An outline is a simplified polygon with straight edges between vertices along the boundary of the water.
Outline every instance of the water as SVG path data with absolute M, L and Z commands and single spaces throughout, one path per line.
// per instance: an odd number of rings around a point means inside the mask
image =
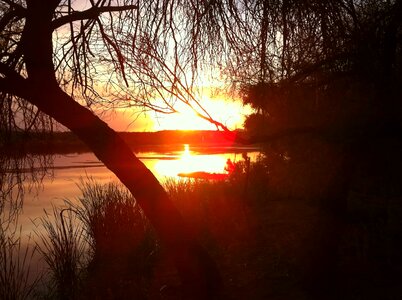
M 52 206 L 60 207 L 64 205 L 64 200 L 67 199 L 74 202 L 80 195 L 80 190 L 78 186 L 80 180 L 87 177 L 91 177 L 98 182 L 105 183 L 118 180 L 92 153 L 82 153 L 80 154 L 56 155 L 54 159 L 52 176 L 47 176 L 43 178 L 42 184 L 39 189 L 35 189 L 25 195 L 23 211 L 19 218 L 19 223 L 22 227 L 24 233 L 28 235 L 34 230 L 38 230 L 39 218 L 45 216 L 45 212 L 52 213 Z M 169 149 L 163 147 L 155 148 L 135 153 L 149 170 L 150 169 L 161 183 L 169 177 L 178 178 L 177 174 L 190 172 L 203 171 L 213 173 L 225 173 L 225 167 L 227 159 L 231 159 L 234 163 L 242 159 L 242 154 L 246 153 L 253 162 L 259 153 L 257 148 L 237 147 L 224 148 L 220 147 L 210 147 L 196 148 L 189 145 L 179 145 L 181 146 Z
M 51 217 L 53 213 L 53 207 L 63 207 L 66 199 L 74 203 L 80 195 L 79 182 L 87 177 L 91 177 L 98 182 L 105 183 L 118 180 L 109 170 L 91 153 L 80 153 L 82 154 L 54 155 L 52 169 L 36 188 L 29 190 L 30 182 L 24 182 L 26 189 L 22 211 L 18 218 L 18 228 L 22 228 L 20 236 L 23 250 L 29 245 L 33 245 L 33 240 L 27 237 L 31 236 L 35 241 L 40 242 L 35 233 L 45 233 L 40 219 L 45 217 L 47 212 Z M 239 147 L 209 147 L 197 148 L 190 145 L 181 145 L 176 147 L 159 146 L 135 153 L 140 160 L 150 169 L 161 183 L 169 177 L 178 178 L 178 173 L 184 173 L 201 171 L 213 173 L 223 173 L 228 158 L 235 162 L 241 160 L 243 154 L 247 154 L 253 162 L 259 154 L 259 150 L 255 148 Z M 42 258 L 36 254 L 29 261 L 30 270 L 29 281 L 31 282 L 46 270 L 47 266 Z

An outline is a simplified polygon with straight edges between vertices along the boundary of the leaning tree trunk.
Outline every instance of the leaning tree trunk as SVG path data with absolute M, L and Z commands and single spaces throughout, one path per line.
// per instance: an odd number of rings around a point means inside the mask
M 56 1 L 49 0 L 45 1 L 32 0 L 28 2 L 26 22 L 22 39 L 28 77 L 26 81 L 27 87 L 24 98 L 76 134 L 94 153 L 99 160 L 118 177 L 121 182 L 128 188 L 148 218 L 176 264 L 177 269 L 182 281 L 184 291 L 188 298 L 208 299 L 216 295 L 220 282 L 219 273 L 214 262 L 208 254 L 195 240 L 182 217 L 163 188 L 155 177 L 133 153 L 119 135 L 100 119 L 61 90 L 56 80 L 52 59 L 53 55 L 51 21 Z

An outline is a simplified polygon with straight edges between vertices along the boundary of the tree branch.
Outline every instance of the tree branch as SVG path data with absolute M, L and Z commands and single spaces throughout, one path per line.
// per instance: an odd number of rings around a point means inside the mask
M 293 84 L 297 82 L 302 81 L 307 77 L 315 72 L 319 70 L 323 67 L 327 65 L 330 65 L 338 61 L 344 60 L 348 58 L 348 57 L 352 54 L 347 52 L 343 52 L 338 54 L 331 57 L 328 57 L 322 60 L 316 62 L 303 68 L 298 72 L 291 76 L 283 80 L 281 83 L 285 85 L 289 84 Z
M 20 75 L 16 73 L 13 69 L 9 68 L 6 64 L 0 62 L 0 74 L 1 74 L 8 77 L 13 76 L 20 76 Z
M 18 11 L 26 13 L 26 9 L 22 6 L 12 1 L 8 0 L 0 0 L 3 2 L 7 4 L 11 7 Z
M 15 18 L 21 19 L 21 18 L 25 16 L 25 10 L 21 8 L 22 9 L 15 9 L 8 12 L 4 14 L 3 18 L 0 21 L 0 32 L 2 32 L 9 22 L 10 22 Z
M 52 25 L 52 29 L 54 30 L 68 23 L 76 21 L 89 19 L 93 19 L 97 18 L 101 14 L 107 12 L 115 12 L 131 10 L 138 9 L 138 5 L 127 5 L 123 6 L 118 6 L 96 7 L 92 7 L 84 11 L 75 12 L 57 19 L 53 20 Z
M 24 99 L 28 99 L 33 91 L 33 87 L 29 80 L 23 77 L 12 69 L 11 69 L 6 65 L 0 62 L 0 74 L 4 76 L 3 78 L 0 78 L 0 94 L 3 94 L 2 97 L 8 94 L 20 98 Z
M 23 79 L 22 77 L 18 79 L 12 78 L 0 78 L 0 93 L 4 93 L 11 94 L 18 97 L 26 99 L 29 95 L 29 92 L 31 89 L 26 79 Z

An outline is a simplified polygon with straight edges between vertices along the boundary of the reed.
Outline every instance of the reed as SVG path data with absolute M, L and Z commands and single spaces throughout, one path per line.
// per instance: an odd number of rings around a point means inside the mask
M 89 177 L 81 181 L 79 185 L 82 195 L 75 204 L 69 203 L 82 222 L 89 247 L 91 259 L 88 269 L 89 278 L 88 283 L 90 296 L 96 297 L 102 291 L 108 290 L 112 292 L 114 296 L 143 298 L 147 292 L 147 287 L 153 272 L 159 247 L 157 239 L 149 223 L 135 200 L 123 185 L 115 183 L 101 184 Z
M 84 234 L 84 230 L 80 224 L 73 210 L 53 207 L 52 214 L 46 213 L 45 217 L 41 218 L 41 224 L 45 230 L 35 231 L 40 240 L 37 244 L 39 251 L 48 267 L 49 279 L 48 293 L 51 298 L 60 299 L 78 299 L 82 289 L 82 279 L 84 275 L 88 259 L 88 246 Z
M 0 299 L 5 300 L 19 300 L 30 299 L 34 293 L 34 289 L 40 278 L 39 276 L 35 277 L 31 277 L 31 261 L 36 252 L 35 247 L 32 247 L 28 239 L 28 246 L 24 247 L 21 238 L 21 230 L 14 230 L 10 228 L 9 224 L 1 223 L 0 226 Z

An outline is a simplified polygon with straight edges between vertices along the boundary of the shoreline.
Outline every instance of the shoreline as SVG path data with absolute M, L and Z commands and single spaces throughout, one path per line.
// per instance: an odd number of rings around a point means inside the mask
M 227 133 L 220 131 L 209 131 L 205 130 L 199 131 L 185 131 L 175 130 L 173 131 L 143 132 L 119 132 L 119 134 L 134 152 L 162 152 L 177 151 L 181 150 L 183 144 L 187 144 L 191 145 L 193 150 L 197 152 L 204 153 L 203 149 L 208 148 L 208 149 L 215 148 L 214 153 L 226 152 L 228 148 L 242 149 L 259 149 L 258 145 L 253 145 L 245 146 L 236 142 L 232 139 L 228 139 Z M 18 133 L 13 133 L 5 144 L 0 148 L 0 154 L 8 156 L 23 156 L 29 154 L 58 154 L 81 153 L 90 152 L 87 146 L 83 143 L 71 132 L 55 132 L 53 133 L 32 133 L 28 134 Z

